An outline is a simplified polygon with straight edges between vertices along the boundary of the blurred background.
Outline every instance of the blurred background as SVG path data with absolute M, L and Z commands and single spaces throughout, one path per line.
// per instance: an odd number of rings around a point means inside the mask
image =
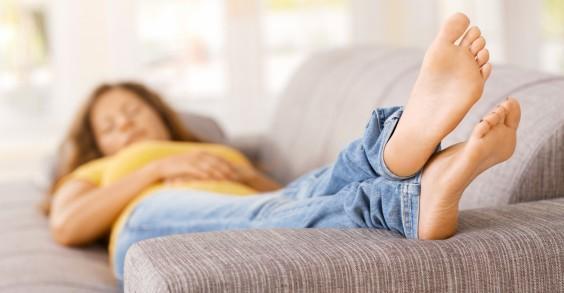
M 229 135 L 251 134 L 266 129 L 278 96 L 292 73 L 302 61 L 315 51 L 341 47 L 380 44 L 392 46 L 426 48 L 440 24 L 452 12 L 463 11 L 480 27 L 487 39 L 493 62 L 506 63 L 557 73 L 564 73 L 564 0 L 221 0 L 0 0 L 0 181 L 27 176 L 40 169 L 41 159 L 54 150 L 76 108 L 87 94 L 101 82 L 128 79 L 143 81 L 157 90 L 178 109 L 194 111 L 215 117 Z

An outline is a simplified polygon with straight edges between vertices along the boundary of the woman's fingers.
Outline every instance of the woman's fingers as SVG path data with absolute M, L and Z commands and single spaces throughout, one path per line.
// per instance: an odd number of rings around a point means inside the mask
M 192 166 L 199 171 L 207 175 L 208 179 L 221 180 L 222 180 L 224 176 L 223 176 L 221 172 L 217 171 L 213 163 L 207 158 L 203 159 L 203 157 L 201 161 L 194 162 Z
M 229 161 L 219 156 L 203 151 L 192 151 L 169 159 L 166 163 L 168 171 L 168 177 L 174 178 L 177 177 L 186 179 L 187 178 L 178 176 L 185 175 L 189 176 L 193 180 L 221 180 L 242 181 L 243 175 L 239 167 Z
M 237 170 L 232 163 L 220 157 L 207 154 L 206 159 L 209 164 L 208 166 L 210 171 L 221 176 L 220 180 L 221 179 L 233 180 L 237 180 L 239 176 Z
M 189 176 L 195 179 L 204 180 L 206 180 L 210 177 L 208 173 L 198 168 L 194 168 L 193 166 L 188 166 L 183 174 L 176 177 L 187 176 Z

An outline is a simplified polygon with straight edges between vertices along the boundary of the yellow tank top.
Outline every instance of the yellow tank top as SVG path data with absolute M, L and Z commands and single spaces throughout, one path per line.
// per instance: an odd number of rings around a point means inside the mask
M 151 141 L 134 144 L 111 156 L 89 162 L 79 167 L 65 179 L 80 179 L 88 181 L 100 187 L 106 186 L 141 168 L 151 162 L 172 155 L 194 151 L 204 151 L 221 157 L 236 165 L 247 165 L 251 164 L 243 154 L 232 148 L 218 144 L 160 141 Z M 192 181 L 173 186 L 175 189 L 179 188 L 206 191 L 234 195 L 248 195 L 257 193 L 257 191 L 247 186 L 237 182 L 222 180 L 200 180 Z M 112 227 L 109 245 L 110 261 L 112 261 L 117 238 L 127 218 L 138 202 L 154 193 L 154 191 L 168 187 L 160 183 L 150 186 L 137 196 L 125 207 Z

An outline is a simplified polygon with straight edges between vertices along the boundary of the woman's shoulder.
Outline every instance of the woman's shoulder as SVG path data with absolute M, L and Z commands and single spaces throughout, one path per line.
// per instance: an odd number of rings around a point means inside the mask
M 72 173 L 79 172 L 84 172 L 94 170 L 99 170 L 105 168 L 105 167 L 111 159 L 111 155 L 106 157 L 99 158 L 97 159 L 91 160 L 81 165 L 75 169 Z
M 104 158 L 95 159 L 82 164 L 70 173 L 62 178 L 58 184 L 59 187 L 63 185 L 63 184 L 72 180 L 86 181 L 91 184 L 99 185 L 103 174 L 107 167 L 110 157 L 102 157 Z
M 95 159 L 81 165 L 73 171 L 70 175 L 71 178 L 86 179 L 95 183 L 97 183 L 101 177 L 112 157 L 102 157 L 104 158 Z

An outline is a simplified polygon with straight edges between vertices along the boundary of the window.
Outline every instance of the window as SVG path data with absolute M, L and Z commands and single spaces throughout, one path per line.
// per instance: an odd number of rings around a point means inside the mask
M 342 0 L 269 0 L 264 2 L 263 11 L 263 37 L 265 48 L 267 83 L 266 88 L 270 95 L 278 93 L 286 83 L 289 77 L 310 53 L 322 49 L 345 46 L 350 40 L 350 15 L 348 1 Z
M 41 6 L 28 4 L 24 1 L 4 0 L 0 2 L 0 116 L 2 120 L 10 121 L 23 120 L 21 116 L 29 117 L 41 112 L 48 99 L 48 86 L 50 81 L 49 54 L 47 47 L 46 31 L 44 19 L 44 12 Z
M 138 0 L 137 33 L 141 48 L 140 56 L 143 69 L 143 79 L 160 90 L 165 91 L 166 95 L 173 98 L 189 99 L 216 98 L 224 94 L 226 86 L 225 78 L 223 46 L 224 39 L 223 12 L 224 0 Z
M 544 43 L 542 49 L 542 53 L 541 64 L 544 69 L 554 72 L 564 72 L 564 1 L 560 0 L 544 0 L 543 15 L 543 37 Z
M 20 178 L 41 170 L 40 157 L 45 151 L 45 143 L 48 139 L 36 139 L 29 134 L 32 129 L 43 131 L 45 123 L 39 124 L 45 115 L 47 105 L 50 101 L 50 89 L 51 71 L 45 24 L 45 10 L 39 1 L 1 0 L 0 5 L 0 132 L 2 136 L 0 140 L 0 181 L 9 180 Z

